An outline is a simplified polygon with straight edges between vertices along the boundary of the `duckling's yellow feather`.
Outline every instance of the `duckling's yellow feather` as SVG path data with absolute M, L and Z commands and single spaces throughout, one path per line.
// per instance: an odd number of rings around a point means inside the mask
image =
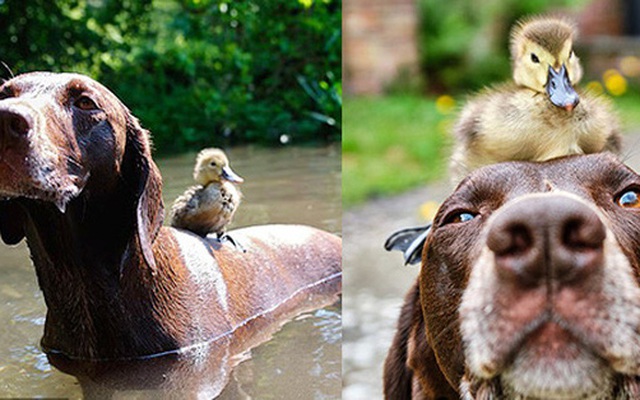
M 552 102 L 548 86 L 552 72 L 562 85 L 569 85 L 567 90 L 574 90 L 571 85 L 579 80 L 582 74 L 582 68 L 572 49 L 576 33 L 574 25 L 567 20 L 545 17 L 534 17 L 519 22 L 512 31 L 511 41 L 514 75 L 513 82 L 486 89 L 470 99 L 464 107 L 454 127 L 455 146 L 451 161 L 452 176 L 455 183 L 469 172 L 484 165 L 511 160 L 541 161 L 572 154 L 581 154 L 605 151 L 620 152 L 619 120 L 607 99 L 590 92 L 572 92 L 576 99 L 575 103 Z
M 577 30 L 574 24 L 570 20 L 561 18 L 541 16 L 536 16 L 520 20 L 512 30 L 511 37 L 511 55 L 518 54 L 519 46 L 522 45 L 523 40 L 527 40 L 537 44 L 553 55 L 557 57 L 560 53 L 565 42 L 569 40 L 573 42 L 577 39 Z

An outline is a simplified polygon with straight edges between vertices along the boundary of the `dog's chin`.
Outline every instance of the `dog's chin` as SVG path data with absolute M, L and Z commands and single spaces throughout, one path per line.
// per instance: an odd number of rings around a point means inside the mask
M 616 381 L 614 373 L 604 360 L 587 350 L 578 343 L 567 343 L 561 348 L 553 348 L 553 346 L 536 346 L 526 347 L 516 354 L 511 364 L 500 376 L 500 382 L 504 397 L 508 399 L 547 399 L 551 400 L 560 399 L 611 399 Z
M 527 346 L 512 356 L 511 363 L 507 365 L 496 375 L 489 379 L 470 379 L 464 376 L 460 386 L 461 398 L 465 400 L 497 399 L 516 400 L 627 400 L 640 398 L 640 377 L 620 374 L 613 369 L 606 361 L 577 342 L 572 342 L 560 349 L 552 346 Z

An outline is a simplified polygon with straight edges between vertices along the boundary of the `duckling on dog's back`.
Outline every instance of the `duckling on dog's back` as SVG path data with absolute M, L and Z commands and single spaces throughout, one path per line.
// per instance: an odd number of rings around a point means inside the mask
M 243 179 L 230 168 L 228 158 L 222 150 L 215 148 L 209 148 L 203 150 L 198 154 L 193 174 L 195 180 L 198 184 L 187 189 L 184 194 L 177 198 L 172 207 L 171 226 L 191 231 L 201 236 L 205 236 L 210 233 L 216 233 L 219 239 L 223 239 L 226 226 L 230 223 L 241 201 L 241 193 L 234 183 L 242 183 Z
M 595 153 L 605 151 L 620 152 L 619 120 L 604 97 L 588 92 L 578 92 L 572 87 L 581 79 L 583 71 L 578 58 L 573 51 L 573 44 L 576 34 L 574 26 L 566 20 L 547 17 L 538 17 L 519 22 L 512 30 L 510 47 L 513 66 L 513 81 L 484 91 L 470 100 L 463 109 L 454 129 L 454 135 L 457 142 L 451 162 L 453 178 L 457 182 L 469 172 L 484 165 L 510 160 L 542 161 L 566 155 Z

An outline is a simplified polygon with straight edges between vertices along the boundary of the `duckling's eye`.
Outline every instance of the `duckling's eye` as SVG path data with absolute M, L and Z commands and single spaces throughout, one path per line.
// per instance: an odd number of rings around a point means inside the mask
M 446 217 L 444 222 L 445 224 L 456 223 L 464 223 L 473 220 L 477 215 L 477 214 L 467 211 L 457 211 L 459 212 L 454 212 L 449 215 Z
M 540 61 L 537 55 L 533 53 L 531 53 L 531 61 L 534 63 L 540 63 Z
M 640 200 L 637 189 L 631 189 L 625 191 L 622 195 L 618 197 L 617 203 L 621 206 L 625 208 L 640 208 Z
M 216 167 L 216 162 L 212 161 L 211 163 L 210 161 L 210 166 L 212 167 Z

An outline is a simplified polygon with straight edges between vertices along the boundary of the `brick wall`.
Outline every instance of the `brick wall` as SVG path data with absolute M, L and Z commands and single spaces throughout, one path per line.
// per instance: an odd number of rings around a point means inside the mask
M 577 19 L 580 32 L 580 36 L 586 38 L 591 36 L 604 35 L 619 36 L 623 34 L 624 26 L 623 4 L 622 0 L 591 0 L 580 13 Z
M 345 92 L 349 94 L 379 94 L 402 70 L 417 71 L 418 54 L 417 47 L 417 34 L 418 20 L 416 0 L 343 0 L 343 67 Z
M 343 63 L 344 89 L 346 94 L 380 94 L 403 70 L 418 75 L 418 50 L 417 39 L 419 19 L 416 0 L 343 0 Z M 574 18 L 578 23 L 580 34 L 580 54 L 585 62 L 593 65 L 589 69 L 597 74 L 612 65 L 613 59 L 623 54 L 639 54 L 638 39 L 624 38 L 625 5 L 630 0 L 589 0 Z
M 588 79 L 601 79 L 603 72 L 612 68 L 620 68 L 622 60 L 629 56 L 640 58 L 640 38 L 636 36 L 631 36 L 625 27 L 626 19 L 635 18 L 635 14 L 629 14 L 634 0 L 591 0 L 581 11 L 577 17 L 580 34 L 577 51 L 585 67 L 585 71 Z

